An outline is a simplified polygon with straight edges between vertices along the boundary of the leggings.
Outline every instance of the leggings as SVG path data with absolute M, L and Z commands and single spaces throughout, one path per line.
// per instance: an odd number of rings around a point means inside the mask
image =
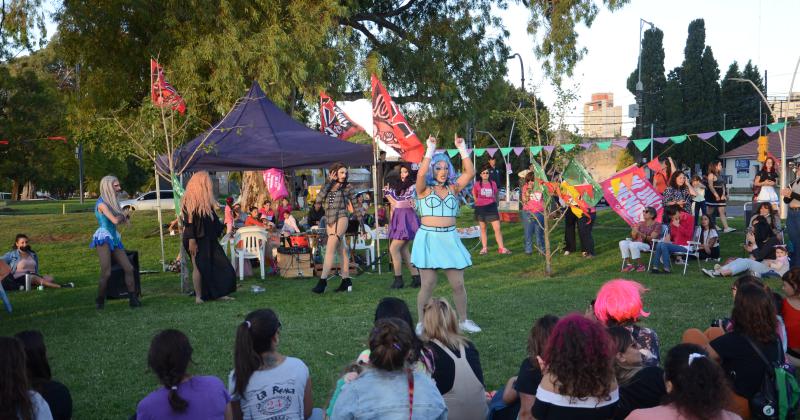
M 337 249 L 341 246 L 341 267 L 340 272 L 342 278 L 349 278 L 349 248 L 344 238 L 348 225 L 348 220 L 345 216 L 337 219 L 335 224 L 327 224 L 326 229 L 328 236 L 326 246 L 326 251 L 323 263 L 321 278 L 325 279 L 328 277 L 331 270 Z

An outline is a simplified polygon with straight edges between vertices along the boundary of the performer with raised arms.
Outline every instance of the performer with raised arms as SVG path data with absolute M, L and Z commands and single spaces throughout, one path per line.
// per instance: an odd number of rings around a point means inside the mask
M 423 309 L 430 299 L 437 281 L 437 270 L 443 270 L 453 290 L 453 297 L 461 329 L 466 332 L 473 333 L 482 331 L 475 323 L 467 318 L 467 298 L 464 282 L 464 269 L 472 265 L 470 254 L 461 242 L 456 229 L 456 218 L 459 212 L 459 192 L 468 186 L 475 173 L 473 164 L 465 147 L 464 140 L 455 135 L 455 144 L 461 157 L 463 172 L 457 179 L 455 171 L 448 157 L 444 154 L 435 154 L 436 139 L 431 136 L 427 139 L 427 151 L 421 163 L 416 182 L 417 202 L 417 211 L 421 218 L 421 225 L 414 238 L 411 261 L 413 265 L 419 269 L 421 277 L 421 286 L 417 299 L 418 319 L 422 319 Z M 422 333 L 422 325 L 417 323 L 417 334 Z

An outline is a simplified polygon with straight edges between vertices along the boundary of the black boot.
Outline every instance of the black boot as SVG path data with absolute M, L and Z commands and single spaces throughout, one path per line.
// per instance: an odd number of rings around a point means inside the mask
M 320 294 L 324 293 L 325 290 L 327 286 L 327 279 L 325 278 L 320 278 L 317 284 L 312 290 L 313 293 Z
M 339 286 L 335 291 L 336 292 L 351 292 L 352 290 L 352 282 L 350 278 L 346 278 L 342 278 L 342 280 Z
M 400 289 L 404 287 L 403 275 L 397 276 L 398 275 L 394 276 L 394 281 L 390 287 L 392 289 Z
M 96 309 L 100 310 L 104 309 L 105 299 L 101 297 L 98 296 L 95 300 L 96 304 Z
M 136 292 L 130 292 L 130 290 L 128 295 L 129 299 L 129 306 L 132 308 L 137 308 L 143 306 L 137 296 Z
M 412 278 L 411 287 L 414 288 L 419 288 L 421 285 L 421 280 L 420 275 L 413 275 Z

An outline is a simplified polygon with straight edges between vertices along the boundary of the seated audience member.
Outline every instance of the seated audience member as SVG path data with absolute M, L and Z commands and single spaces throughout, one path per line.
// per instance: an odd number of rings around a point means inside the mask
M 518 374 L 509 380 L 504 390 L 502 399 L 504 403 L 510 406 L 518 399 L 519 403 L 519 414 L 513 418 L 521 420 L 533 420 L 532 409 L 536 396 L 536 391 L 541 381 L 543 374 L 538 359 L 543 356 L 545 346 L 550 335 L 558 321 L 558 317 L 551 315 L 546 315 L 536 320 L 530 331 L 527 342 L 527 350 L 528 356 L 521 363 Z
M 267 227 L 266 223 L 259 220 L 259 210 L 255 207 L 251 207 L 249 214 L 245 222 L 244 226 L 256 226 L 265 228 Z
M 604 284 L 599 291 L 592 306 L 595 318 L 607 327 L 619 325 L 624 327 L 630 332 L 637 343 L 643 355 L 643 365 L 648 366 L 658 366 L 660 358 L 660 345 L 658 335 L 652 329 L 636 325 L 640 317 L 646 317 L 650 314 L 644 311 L 641 296 L 647 289 L 637 282 L 623 279 L 614 279 Z
M 160 332 L 152 339 L 148 354 L 148 366 L 158 378 L 162 387 L 152 392 L 138 403 L 136 420 L 179 419 L 191 419 L 228 420 L 232 418 L 231 398 L 222 381 L 214 376 L 193 376 L 187 372 L 193 351 L 188 338 L 181 331 L 168 329 Z
M 26 356 L 22 343 L 14 337 L 0 337 L 0 419 L 43 420 L 52 420 L 53 418 L 48 404 L 40 394 L 31 388 L 26 370 Z
M 29 330 L 18 333 L 14 336 L 22 343 L 26 354 L 27 375 L 32 389 L 40 394 L 48 404 L 54 420 L 68 420 L 72 418 L 72 400 L 71 395 L 67 387 L 59 382 L 52 380 L 51 372 L 43 336 L 40 331 Z
M 642 272 L 646 271 L 646 266 L 641 263 L 640 257 L 641 251 L 651 251 L 652 240 L 657 238 L 661 235 L 662 225 L 656 221 L 657 215 L 657 211 L 651 207 L 646 207 L 643 212 L 643 220 L 633 227 L 631 233 L 631 238 L 618 242 L 623 259 L 630 259 L 630 262 L 621 270 L 625 272 L 635 271 Z
M 321 221 L 325 215 L 325 210 L 320 203 L 315 202 L 309 209 L 308 211 L 306 223 L 307 225 L 306 229 L 316 226 L 322 226 Z
M 234 228 L 238 228 L 244 226 L 245 221 L 248 215 L 243 210 L 240 203 L 238 201 L 234 204 L 233 208 Z
M 719 260 L 720 256 L 720 238 L 717 230 L 710 218 L 706 215 L 702 215 L 700 221 L 700 226 L 698 226 L 695 236 L 700 244 L 698 252 L 700 260 L 707 260 L 711 259 L 715 260 Z
M 629 331 L 622 326 L 615 326 L 607 329 L 615 346 L 616 352 L 614 364 L 616 378 L 619 385 L 619 402 L 614 419 L 624 419 L 633 410 L 641 408 L 648 408 L 658 406 L 666 392 L 663 375 L 663 370 L 657 366 L 644 366 L 642 354 L 638 345 Z
M 292 213 L 293 207 L 289 203 L 289 199 L 285 197 L 280 200 L 280 204 L 277 206 L 277 210 L 275 213 L 277 217 L 277 224 L 283 223 L 285 219 L 286 212 Z
M 762 202 L 757 205 L 754 213 L 748 222 L 747 232 L 752 232 L 754 231 L 753 227 L 755 219 L 759 216 L 763 216 L 766 221 L 768 226 L 772 229 L 776 236 L 778 236 L 782 230 L 781 221 L 777 212 L 773 209 L 771 204 L 767 202 Z
M 668 391 L 664 405 L 652 408 L 634 410 L 626 420 L 741 420 L 740 416 L 724 409 L 730 396 L 730 391 L 723 371 L 717 363 L 711 359 L 703 348 L 692 344 L 680 344 L 670 349 L 666 357 L 664 378 Z
M 387 204 L 384 205 L 379 207 L 377 211 L 377 215 L 378 221 L 379 226 L 385 226 L 387 225 L 389 220 L 388 216 L 390 212 L 391 211 L 386 208 L 390 206 Z
M 692 240 L 694 230 L 693 223 L 689 214 L 682 211 L 676 206 L 670 206 L 666 208 L 664 213 L 669 224 L 667 230 L 661 242 L 658 243 L 654 251 L 651 273 L 657 274 L 662 272 L 657 268 L 660 263 L 663 269 L 663 273 L 669 274 L 671 271 L 671 254 L 676 253 L 685 253 L 688 248 L 688 242 Z
M 548 340 L 544 354 L 539 363 L 545 373 L 537 390 L 532 412 L 534 418 L 538 420 L 574 419 L 591 420 L 608 419 L 612 417 L 618 403 L 619 392 L 613 366 L 614 351 L 612 342 L 606 330 L 598 323 L 578 314 L 570 314 L 559 320 Z
M 781 314 L 786 328 L 788 347 L 786 351 L 788 360 L 796 367 L 800 367 L 800 268 L 794 268 L 782 275 L 782 289 L 786 297 L 784 299 L 781 306 Z
M 25 234 L 17 234 L 11 251 L 7 252 L 2 258 L 6 264 L 10 267 L 11 273 L 2 279 L 2 287 L 6 290 L 10 291 L 23 289 L 25 286 L 25 276 L 30 274 L 32 287 L 41 285 L 49 288 L 74 287 L 73 283 L 58 284 L 54 282 L 53 277 L 49 275 L 41 275 L 39 272 L 39 261 L 37 253 L 30 248 L 29 239 Z
M 752 258 L 737 258 L 730 262 L 722 266 L 715 264 L 714 269 L 702 269 L 703 273 L 711 277 L 724 276 L 734 276 L 744 272 L 749 271 L 756 277 L 762 277 L 766 275 L 782 276 L 789 270 L 790 266 L 787 248 L 783 245 L 774 245 L 775 259 L 765 259 L 760 262 Z
M 761 261 L 765 259 L 775 259 L 775 246 L 780 245 L 780 241 L 763 216 L 758 215 L 753 222 L 753 232 L 746 233 L 746 241 L 745 250 L 749 253 L 751 257 L 757 261 Z
M 281 229 L 283 233 L 284 232 L 292 234 L 293 233 L 300 233 L 300 229 L 297 224 L 296 218 L 292 215 L 290 211 L 284 211 L 283 218 L 283 225 Z
M 275 212 L 273 208 L 273 205 L 268 198 L 267 200 L 264 201 L 262 206 L 259 210 L 259 219 L 266 218 L 268 222 L 274 223 L 276 222 L 275 217 Z
M 248 314 L 243 322 L 237 327 L 234 354 L 234 370 L 230 373 L 228 389 L 231 394 L 234 417 L 254 420 L 272 418 L 279 416 L 286 419 L 323 419 L 322 409 L 313 408 L 312 386 L 308 367 L 299 359 L 280 354 L 277 349 L 281 336 L 281 324 L 276 314 L 270 309 L 259 309 Z M 269 400 L 284 401 L 280 405 L 269 411 L 265 410 L 264 402 Z
M 484 419 L 487 411 L 483 374 L 477 349 L 460 331 L 456 313 L 445 299 L 432 297 L 423 308 L 423 317 L 422 321 L 423 331 L 422 337 L 432 354 L 433 362 L 432 377 L 448 408 L 448 417 L 456 419 Z
M 375 419 L 398 420 L 443 420 L 448 418 L 448 412 L 444 401 L 432 379 L 424 373 L 410 367 L 409 362 L 414 351 L 413 330 L 403 321 L 396 318 L 388 318 L 377 321 L 370 334 L 369 341 L 370 354 L 369 359 L 370 368 L 365 370 L 355 379 L 344 385 L 339 395 L 330 418 L 334 420 L 358 420 Z
M 772 296 L 762 287 L 752 284 L 745 284 L 736 291 L 733 310 L 731 315 L 732 331 L 721 335 L 709 342 L 705 335 L 684 333 L 684 340 L 704 347 L 713 359 L 718 360 L 731 381 L 734 394 L 729 409 L 744 418 L 750 418 L 748 402 L 753 395 L 759 391 L 766 367 L 752 347 L 751 343 L 759 348 L 770 362 L 776 362 L 784 358 L 778 331 L 777 316 Z

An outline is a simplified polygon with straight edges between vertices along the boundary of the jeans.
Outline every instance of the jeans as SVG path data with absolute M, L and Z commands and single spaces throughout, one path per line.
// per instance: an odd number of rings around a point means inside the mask
M 543 252 L 545 251 L 544 230 L 544 216 L 542 212 L 532 213 L 529 211 L 523 211 L 521 215 L 524 233 L 524 245 L 525 253 L 529 254 L 533 252 L 533 237 L 535 234 L 537 247 Z
M 699 202 L 694 202 L 694 208 L 693 213 L 695 221 L 695 226 L 700 226 L 701 216 L 707 214 L 706 206 L 706 202 L 704 201 L 697 201 Z
M 654 266 L 655 268 L 660 262 L 662 265 L 664 270 L 669 271 L 671 268 L 670 254 L 675 253 L 685 253 L 687 249 L 685 246 L 678 245 L 671 243 L 666 243 L 662 242 L 657 245 L 653 255 L 655 261 Z
M 721 266 L 721 270 L 729 270 L 733 273 L 730 275 L 735 275 L 749 270 L 755 272 L 759 276 L 771 270 L 767 265 L 760 262 L 747 258 L 738 258 L 722 267 Z
M 793 246 L 792 254 L 790 256 L 791 266 L 792 268 L 800 266 L 800 210 L 794 210 L 790 208 L 788 209 L 787 224 L 787 228 L 786 230 Z

